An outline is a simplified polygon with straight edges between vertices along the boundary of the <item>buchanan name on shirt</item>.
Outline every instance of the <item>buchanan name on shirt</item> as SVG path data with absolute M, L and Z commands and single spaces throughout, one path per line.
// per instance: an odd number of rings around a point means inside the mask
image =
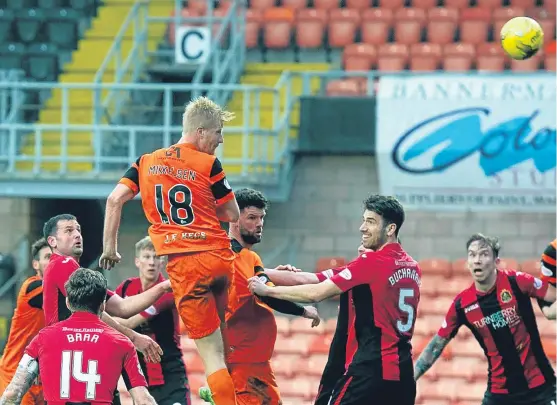
M 389 276 L 388 280 L 391 286 L 394 286 L 395 284 L 403 279 L 411 279 L 415 281 L 419 287 L 421 284 L 421 279 L 415 268 L 406 267 L 402 267 L 394 272 L 391 276 Z M 414 266 L 417 264 L 414 262 L 407 262 L 397 261 L 396 264 L 398 266 Z

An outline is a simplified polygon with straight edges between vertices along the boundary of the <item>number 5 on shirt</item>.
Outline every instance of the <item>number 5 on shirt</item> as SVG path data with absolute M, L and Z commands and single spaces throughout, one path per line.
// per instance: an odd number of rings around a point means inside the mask
M 399 332 L 404 333 L 409 332 L 412 327 L 415 313 L 415 308 L 405 301 L 409 298 L 413 298 L 415 294 L 414 289 L 402 288 L 399 293 L 398 307 L 400 311 L 407 314 L 407 320 L 403 323 L 400 318 L 397 321 L 397 328 Z

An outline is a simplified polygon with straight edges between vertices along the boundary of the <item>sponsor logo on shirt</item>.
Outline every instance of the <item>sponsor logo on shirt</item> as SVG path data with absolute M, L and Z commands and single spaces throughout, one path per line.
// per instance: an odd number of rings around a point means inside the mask
M 506 308 L 500 311 L 494 313 L 488 316 L 484 317 L 478 321 L 473 322 L 474 326 L 479 329 L 490 325 L 492 329 L 496 330 L 505 327 L 513 327 L 520 323 L 521 319 L 516 307 L 517 306 L 511 306 L 513 307 Z
M 345 279 L 346 280 L 350 280 L 352 279 L 352 275 L 349 269 L 347 268 L 346 268 L 340 272 L 339 275 L 341 277 Z
M 157 312 L 156 308 L 152 305 L 146 309 L 145 310 L 146 313 L 152 316 L 156 315 L 157 313 Z
M 464 312 L 467 313 L 475 309 L 479 308 L 479 304 L 478 303 L 474 303 L 476 304 L 473 304 L 465 308 Z

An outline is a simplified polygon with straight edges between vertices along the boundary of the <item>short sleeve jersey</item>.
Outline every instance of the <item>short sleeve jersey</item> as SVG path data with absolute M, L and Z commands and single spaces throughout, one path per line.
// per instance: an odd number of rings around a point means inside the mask
M 488 390 L 493 393 L 504 394 L 525 391 L 547 382 L 554 382 L 555 377 L 552 369 L 544 354 L 530 298 L 544 299 L 548 287 L 547 283 L 529 274 L 508 270 L 498 270 L 495 286 L 487 292 L 479 292 L 473 284 L 455 297 L 438 332 L 439 336 L 446 339 L 454 337 L 462 325 L 468 327 L 482 348 L 488 360 L 489 371 Z
M 120 182 L 130 188 L 134 194 L 141 193 L 143 210 L 150 224 L 149 233 L 158 255 L 230 248 L 230 240 L 221 226 L 216 213 L 217 206 L 225 203 L 235 197 L 228 183 L 220 162 L 215 156 L 197 151 L 191 144 L 177 144 L 169 148 L 161 149 L 149 154 L 142 155 L 126 172 Z
M 66 295 L 65 284 L 69 279 L 72 273 L 81 267 L 74 258 L 53 253 L 48 264 L 44 270 L 43 283 L 43 308 L 46 326 L 50 326 L 60 321 L 67 319 L 71 314 L 66 305 L 65 299 Z M 107 300 L 115 293 L 109 290 L 107 293 Z
M 0 369 L 5 376 L 13 376 L 23 355 L 25 348 L 44 326 L 44 316 L 42 308 L 42 301 L 43 287 L 41 278 L 37 276 L 33 276 L 24 281 L 18 294 L 17 303 L 12 320 L 8 338 L 0 364 Z
M 129 389 L 147 385 L 141 370 L 135 349 L 130 340 L 101 321 L 98 316 L 90 313 L 75 313 L 68 319 L 41 330 L 24 352 L 38 361 L 40 374 L 43 383 L 44 397 L 49 405 L 65 404 L 69 402 L 97 404 L 112 403 L 120 374 Z
M 273 312 L 269 307 L 251 294 L 248 288 L 248 279 L 255 276 L 256 272 L 264 270 L 260 257 L 254 252 L 241 246 L 237 241 L 232 240 L 232 248 L 235 254 L 234 265 L 235 274 L 233 279 L 234 287 L 229 297 L 229 306 L 233 311 L 227 318 L 227 339 L 230 346 L 227 361 L 231 363 L 261 363 L 269 361 L 273 352 L 277 335 L 277 326 Z

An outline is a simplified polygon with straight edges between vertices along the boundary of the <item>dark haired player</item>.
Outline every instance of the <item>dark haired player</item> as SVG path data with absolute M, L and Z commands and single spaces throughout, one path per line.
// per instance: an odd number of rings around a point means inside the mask
M 107 281 L 101 273 L 87 269 L 81 268 L 72 273 L 65 286 L 67 293 L 66 302 L 72 313 L 68 319 L 42 329 L 27 347 L 14 377 L 0 400 L 0 404 L 18 404 L 23 396 L 39 373 L 43 382 L 45 399 L 49 405 L 88 404 L 111 404 L 120 374 L 126 381 L 135 404 L 148 405 L 156 404 L 146 389 L 146 382 L 141 370 L 133 344 L 124 336 L 106 325 L 100 318 L 104 309 L 107 292 Z
M 549 243 L 542 254 L 541 261 L 541 274 L 540 278 L 549 284 L 549 289 L 555 289 L 556 285 L 556 257 L 557 239 L 556 239 Z M 554 320 L 556 319 L 556 307 L 551 305 L 551 303 L 542 300 L 538 300 L 540 308 L 547 319 Z
M 43 290 L 42 281 L 43 272 L 51 256 L 51 251 L 45 239 L 41 238 L 34 243 L 31 248 L 32 266 L 36 274 L 23 282 L 18 295 L 16 307 L 12 319 L 9 335 L 0 364 L 0 396 L 15 374 L 18 364 L 23 356 L 25 348 L 44 326 L 44 316 L 42 308 L 43 299 L 42 294 Z M 22 398 L 22 404 L 27 405 L 36 405 L 43 404 L 42 386 L 35 383 Z
M 288 301 L 267 297 L 255 298 L 248 289 L 248 279 L 255 276 L 265 277 L 263 264 L 259 256 L 252 250 L 252 246 L 262 241 L 263 226 L 269 203 L 266 197 L 260 192 L 252 189 L 244 188 L 235 193 L 240 211 L 239 221 L 230 223 L 229 235 L 232 240 L 232 248 L 235 254 L 234 265 L 235 273 L 229 307 L 233 310 L 227 316 L 227 342 L 230 350 L 227 354 L 228 369 L 233 380 L 236 392 L 237 405 L 263 404 L 274 405 L 280 404 L 280 394 L 270 362 L 277 336 L 277 326 L 272 309 L 283 313 L 313 319 L 312 326 L 316 326 L 321 322 L 316 309 L 309 306 L 305 307 Z
M 345 347 L 346 372 L 338 379 L 329 400 L 330 405 L 367 405 L 372 397 L 374 405 L 414 405 L 416 395 L 410 344 L 415 322 L 415 316 L 420 296 L 421 271 L 416 261 L 405 252 L 397 241 L 397 235 L 404 221 L 404 209 L 395 198 L 372 194 L 364 203 L 363 223 L 360 228 L 363 247 L 374 251 L 364 253 L 345 266 L 313 276 L 319 284 L 291 286 L 268 287 L 256 277 L 250 279 L 250 289 L 254 294 L 284 299 L 296 302 L 317 302 L 350 291 L 346 304 L 354 306 L 353 317 L 347 325 L 348 342 L 357 342 L 357 347 Z
M 463 325 L 469 328 L 483 350 L 488 360 L 488 385 L 482 405 L 555 405 L 555 374 L 543 350 L 530 298 L 537 298 L 555 304 L 555 290 L 550 291 L 546 282 L 527 274 L 510 270 L 498 270 L 500 244 L 497 239 L 475 233 L 467 242 L 467 264 L 473 279 L 472 285 L 456 296 L 437 335 L 433 338 L 418 359 L 415 366 L 415 379 L 418 380 L 437 360 L 446 346 Z
M 71 313 L 64 304 L 66 293 L 64 285 L 72 273 L 80 267 L 78 262 L 83 252 L 83 241 L 80 225 L 77 221 L 76 217 L 70 214 L 62 214 L 51 218 L 44 224 L 43 231 L 44 237 L 52 251 L 50 261 L 44 271 L 43 290 L 43 309 L 47 326 L 68 318 Z M 130 317 L 146 309 L 169 290 L 169 283 L 161 283 L 154 288 L 139 295 L 125 299 L 123 299 L 109 290 L 106 306 L 106 312 L 124 318 Z M 114 328 L 129 338 L 135 345 L 138 350 L 145 354 L 148 359 L 155 362 L 160 360 L 161 349 L 152 339 L 147 336 L 139 334 L 113 320 L 108 314 L 104 313 L 102 319 Z

